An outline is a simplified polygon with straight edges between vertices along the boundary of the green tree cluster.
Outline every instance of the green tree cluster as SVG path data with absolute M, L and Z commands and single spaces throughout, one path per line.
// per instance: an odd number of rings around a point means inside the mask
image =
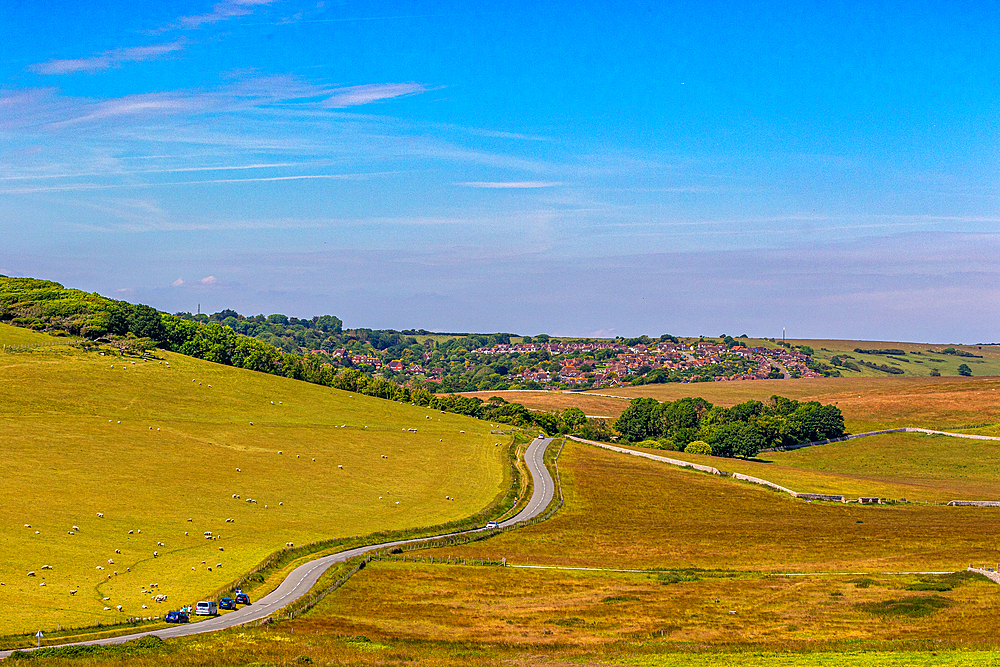
M 614 424 L 614 428 L 623 441 L 634 442 L 654 439 L 667 439 L 678 449 L 683 449 L 693 441 L 700 440 L 708 443 L 714 455 L 732 457 L 752 457 L 764 449 L 841 437 L 845 433 L 843 416 L 838 407 L 814 402 L 802 402 L 773 395 L 767 402 L 752 400 L 727 408 L 713 405 L 701 398 L 684 398 L 676 401 L 660 403 L 652 398 L 635 398 Z

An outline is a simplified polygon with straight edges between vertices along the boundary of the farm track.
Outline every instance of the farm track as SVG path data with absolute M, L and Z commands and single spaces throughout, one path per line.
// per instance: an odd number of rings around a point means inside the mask
M 334 565 L 376 550 L 433 541 L 439 539 L 482 532 L 484 527 L 469 530 L 426 537 L 400 540 L 358 547 L 321 557 L 298 566 L 272 592 L 249 605 L 232 612 L 202 621 L 156 630 L 88 641 L 47 645 L 43 648 L 77 645 L 112 645 L 150 635 L 166 639 L 216 631 L 261 621 L 307 594 L 327 569 Z M 499 528 L 505 528 L 534 519 L 543 513 L 554 497 L 555 483 L 544 464 L 543 455 L 553 438 L 537 438 L 529 445 L 524 454 L 525 463 L 533 480 L 533 493 L 527 504 L 517 515 L 499 524 Z M 13 650 L 0 651 L 0 659 L 7 658 Z M 20 649 L 29 652 L 35 649 Z

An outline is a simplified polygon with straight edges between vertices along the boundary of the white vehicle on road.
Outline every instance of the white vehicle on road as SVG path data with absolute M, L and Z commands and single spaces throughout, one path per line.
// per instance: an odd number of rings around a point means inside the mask
M 484 528 L 489 529 L 495 529 L 499 527 L 498 521 L 494 520 L 489 520 Z

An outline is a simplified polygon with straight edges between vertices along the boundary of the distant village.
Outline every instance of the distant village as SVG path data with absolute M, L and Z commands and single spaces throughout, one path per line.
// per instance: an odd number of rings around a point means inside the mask
M 456 368 L 455 360 L 424 351 L 422 360 L 384 359 L 373 353 L 356 354 L 343 347 L 326 353 L 331 359 L 339 359 L 386 374 L 407 376 L 434 383 L 444 382 L 449 375 L 475 375 L 477 371 L 497 371 L 494 383 L 499 379 L 506 388 L 517 389 L 599 388 L 635 384 L 638 377 L 648 382 L 692 382 L 746 380 L 793 377 L 823 377 L 807 354 L 793 347 L 748 347 L 741 343 L 732 344 L 704 340 L 696 342 L 657 342 L 630 344 L 622 342 L 564 342 L 558 341 L 497 344 L 478 347 L 467 352 L 460 367 Z

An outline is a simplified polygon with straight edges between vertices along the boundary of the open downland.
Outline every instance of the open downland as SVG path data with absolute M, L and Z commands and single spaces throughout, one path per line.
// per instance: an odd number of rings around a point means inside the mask
M 512 564 L 553 565 L 617 568 L 697 568 L 768 572 L 946 571 L 962 569 L 971 562 L 995 564 L 1000 537 L 1000 508 L 962 508 L 928 505 L 869 506 L 806 502 L 764 488 L 568 441 L 559 463 L 566 504 L 551 520 L 481 542 L 447 549 L 447 556 L 505 558 Z
M 775 394 L 802 401 L 814 400 L 837 405 L 843 411 L 849 432 L 853 433 L 907 426 L 1000 436 L 1000 377 L 969 378 L 947 377 L 896 377 L 890 378 L 806 378 L 794 380 L 764 380 L 681 384 L 677 383 L 614 388 L 603 392 L 629 398 L 650 397 L 665 401 L 691 396 L 701 396 L 713 404 L 729 406 L 752 399 L 764 400 Z
M 986 441 L 913 433 L 893 433 L 781 452 L 762 452 L 755 459 L 724 458 L 670 451 L 654 450 L 631 446 L 627 448 L 762 478 L 797 492 L 843 495 L 855 499 L 860 496 L 923 502 L 947 502 L 951 500 L 1000 500 L 1000 492 L 996 483 L 1000 476 L 1000 441 Z
M 0 355 L 0 384 L 5 390 L 0 412 L 0 461 L 5 477 L 0 489 L 0 599 L 0 633 L 114 622 L 126 616 L 154 615 L 200 599 L 232 581 L 285 544 L 399 528 L 434 525 L 472 515 L 486 506 L 502 491 L 506 450 L 483 422 L 165 353 L 166 363 L 101 356 L 67 347 L 49 347 Z M 23 330 L 0 325 L 0 342 L 17 341 Z M 153 604 L 153 593 L 167 594 L 167 604 Z M 36 333 L 35 344 L 54 340 Z M 205 540 L 205 530 L 222 539 Z M 123 605 L 123 613 L 103 609 Z
M 94 656 L 88 664 L 172 665 L 267 664 L 386 664 L 475 665 L 518 664 L 754 665 L 791 667 L 819 665 L 842 666 L 996 665 L 994 619 L 1000 608 L 996 585 L 980 577 L 885 574 L 886 570 L 961 569 L 963 562 L 995 554 L 998 510 L 921 507 L 849 507 L 806 503 L 726 480 L 568 442 L 560 462 L 566 505 L 552 520 L 466 546 L 407 552 L 408 563 L 388 558 L 374 562 L 300 618 L 265 629 L 240 629 L 173 642 L 148 654 Z M 526 561 L 534 564 L 658 568 L 659 572 L 620 572 L 522 568 Z M 793 577 L 777 574 L 791 570 L 878 572 L 871 574 Z M 516 567 L 502 568 L 468 564 L 461 559 L 504 557 Z

